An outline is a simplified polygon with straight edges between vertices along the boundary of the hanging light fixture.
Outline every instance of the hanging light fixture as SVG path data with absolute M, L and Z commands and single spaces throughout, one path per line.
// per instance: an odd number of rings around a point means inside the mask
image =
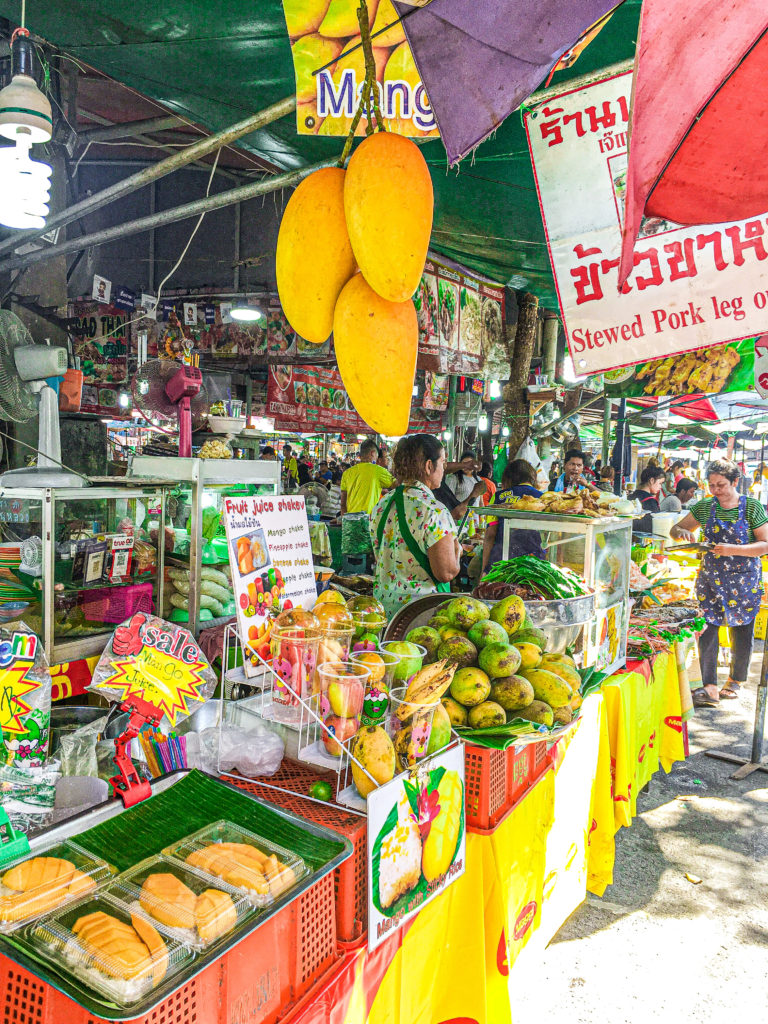
M 31 145 L 48 142 L 52 135 L 52 114 L 50 102 L 37 86 L 34 77 L 34 53 L 28 30 L 22 26 L 14 31 L 11 40 L 11 58 L 12 80 L 0 93 L 0 136 L 14 142 L 15 146 L 0 149 L 0 223 L 8 227 L 23 229 L 43 228 L 49 211 L 50 178 L 52 171 L 49 164 L 30 159 Z M 24 10 L 22 6 L 22 23 L 24 19 Z
M 510 433 L 509 428 L 508 426 L 504 425 L 502 428 L 502 436 L 504 437 L 508 437 Z
M 488 428 L 488 416 L 484 411 L 480 416 L 478 422 L 478 430 L 481 432 L 485 432 Z
M 451 432 L 450 429 L 445 429 L 442 434 L 443 439 L 446 440 L 450 440 L 451 436 Z
M 490 382 L 489 393 L 491 400 L 501 398 L 501 386 L 499 381 L 493 380 Z

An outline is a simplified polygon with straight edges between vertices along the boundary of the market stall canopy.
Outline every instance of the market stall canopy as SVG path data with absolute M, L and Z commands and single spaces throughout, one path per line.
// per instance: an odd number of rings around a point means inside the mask
M 768 65 L 768 9 L 764 0 L 644 0 L 633 88 L 625 215 L 619 285 L 625 282 L 633 267 L 633 251 L 643 215 L 655 216 L 684 225 L 707 224 L 741 220 L 768 211 L 768 190 L 765 173 L 765 153 L 768 142 L 768 108 L 763 101 Z M 739 125 L 738 144 L 734 144 L 734 127 Z
M 398 11 L 405 16 L 404 29 L 432 106 L 451 167 L 490 135 L 539 86 L 563 55 L 582 35 L 616 6 L 616 0 L 571 0 L 566 5 L 559 0 L 523 0 L 512 5 L 504 0 L 441 0 L 415 10 L 411 2 L 397 2 Z
M 107 5 L 73 4 L 65 0 L 50 0 L 28 8 L 29 28 L 69 54 L 208 129 L 219 130 L 295 92 L 294 71 L 280 0 L 233 0 L 225 6 L 210 0 L 168 0 L 161 7 L 117 0 Z M 432 173 L 435 190 L 433 249 L 499 282 L 535 292 L 544 308 L 558 308 L 527 143 L 519 118 L 512 115 L 459 171 L 446 174 L 446 154 L 441 140 L 425 143 L 423 150 Z M 242 140 L 242 147 L 276 168 L 289 169 L 334 156 L 341 150 L 340 139 L 297 136 L 295 117 L 288 117 Z M 625 0 L 573 68 L 555 74 L 554 85 L 633 58 L 640 0 Z M 19 16 L 18 0 L 0 0 L 0 14 L 15 23 Z

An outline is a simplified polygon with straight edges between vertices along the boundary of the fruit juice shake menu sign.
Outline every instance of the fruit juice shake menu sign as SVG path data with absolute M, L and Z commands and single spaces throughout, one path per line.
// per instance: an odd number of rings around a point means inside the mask
M 367 799 L 368 827 L 368 946 L 371 951 L 464 873 L 466 860 L 466 834 L 464 808 L 464 746 L 459 743 L 423 762 L 417 771 L 401 775 L 370 793 Z
M 634 252 L 634 268 L 622 289 L 617 288 L 626 184 L 631 71 L 543 101 L 525 113 L 525 122 L 551 260 L 570 351 L 577 373 L 586 375 L 749 338 L 764 332 L 768 302 L 768 243 L 765 214 L 735 223 L 683 227 L 655 216 L 643 218 Z M 715 390 L 708 368 L 695 362 L 688 367 L 688 375 L 695 372 L 692 391 Z M 736 365 L 722 362 L 733 354 L 719 350 L 717 371 L 724 385 Z
M 365 77 L 365 67 L 357 11 L 360 0 L 282 0 L 292 53 L 296 83 L 298 134 L 347 135 L 359 101 Z M 398 15 L 391 0 L 368 0 L 368 5 L 380 111 L 390 132 L 414 138 L 439 137 L 436 121 Z M 364 112 L 357 129 L 356 135 L 366 135 L 367 118 Z
M 270 657 L 271 615 L 279 611 L 297 607 L 312 608 L 317 596 L 311 547 L 304 496 L 238 496 L 224 498 L 224 516 L 240 635 L 244 648 L 246 675 L 254 676 L 260 663 L 257 654 L 267 661 Z

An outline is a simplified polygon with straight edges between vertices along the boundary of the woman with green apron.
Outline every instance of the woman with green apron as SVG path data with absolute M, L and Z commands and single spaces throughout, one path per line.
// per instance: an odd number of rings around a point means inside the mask
M 431 434 L 414 434 L 401 439 L 394 455 L 394 471 L 398 486 L 380 499 L 371 515 L 371 536 L 376 559 L 374 592 L 391 618 L 404 604 L 427 594 L 449 592 L 450 582 L 460 571 L 461 547 L 457 538 L 457 526 L 446 507 L 434 497 L 431 490 L 440 486 L 444 474 L 445 452 L 440 442 Z
M 716 707 L 720 701 L 736 699 L 747 678 L 753 646 L 755 622 L 763 596 L 761 556 L 768 554 L 768 517 L 764 508 L 754 498 L 739 494 L 737 487 L 740 474 L 737 465 L 727 458 L 709 464 L 708 483 L 711 496 L 693 504 L 684 518 L 671 529 L 670 534 L 674 539 L 693 540 L 693 531 L 702 528 L 703 540 L 712 546 L 703 557 L 697 581 L 697 597 L 707 626 L 697 638 L 703 685 L 692 694 L 695 708 Z M 719 630 L 722 625 L 729 626 L 731 641 L 731 665 L 727 683 L 720 689 L 717 679 L 717 662 L 719 647 Z

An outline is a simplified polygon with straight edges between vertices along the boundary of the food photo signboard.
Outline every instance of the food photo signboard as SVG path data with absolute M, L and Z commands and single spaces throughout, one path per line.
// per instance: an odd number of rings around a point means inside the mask
M 504 325 L 505 299 L 503 286 L 477 277 L 460 267 L 431 257 L 426 261 L 424 272 L 414 298 L 419 328 L 418 368 L 441 374 L 477 374 L 496 348 L 504 343 Z
M 755 376 L 755 340 L 750 338 L 739 342 L 689 352 L 678 356 L 656 359 L 606 372 L 603 376 L 605 388 L 608 394 L 618 397 L 661 397 L 748 391 L 752 387 Z
M 464 807 L 464 746 L 459 743 L 428 759 L 415 772 L 401 775 L 370 793 L 367 799 L 368 827 L 368 949 L 373 950 L 464 873 L 466 864 L 466 829 Z
M 71 302 L 68 311 L 72 326 L 74 356 L 80 360 L 80 368 L 83 373 L 83 383 L 80 412 L 120 418 L 126 416 L 126 411 L 119 404 L 120 391 L 128 387 L 128 359 L 130 335 L 125 311 L 113 306 L 90 300 Z
M 245 674 L 251 678 L 260 672 L 259 656 L 267 661 L 270 657 L 271 615 L 277 611 L 298 607 L 312 609 L 317 597 L 308 523 L 304 495 L 264 496 L 230 496 L 223 499 L 224 517 L 240 635 L 244 650 Z
M 270 365 L 267 387 L 267 417 L 274 419 L 276 429 L 303 432 L 315 430 L 334 432 L 369 433 L 370 429 L 354 408 L 337 369 L 306 366 Z M 442 418 L 439 412 L 434 412 L 431 419 L 412 406 L 408 432 L 435 432 L 441 429 Z
M 635 248 L 633 271 L 619 292 L 618 275 L 626 186 L 628 133 L 632 72 L 626 73 L 548 98 L 524 113 L 524 118 L 563 323 L 576 373 L 587 375 L 753 337 L 764 331 L 768 301 L 768 248 L 764 216 L 731 223 L 684 227 L 655 216 L 643 218 Z M 695 390 L 711 390 L 711 383 Z

